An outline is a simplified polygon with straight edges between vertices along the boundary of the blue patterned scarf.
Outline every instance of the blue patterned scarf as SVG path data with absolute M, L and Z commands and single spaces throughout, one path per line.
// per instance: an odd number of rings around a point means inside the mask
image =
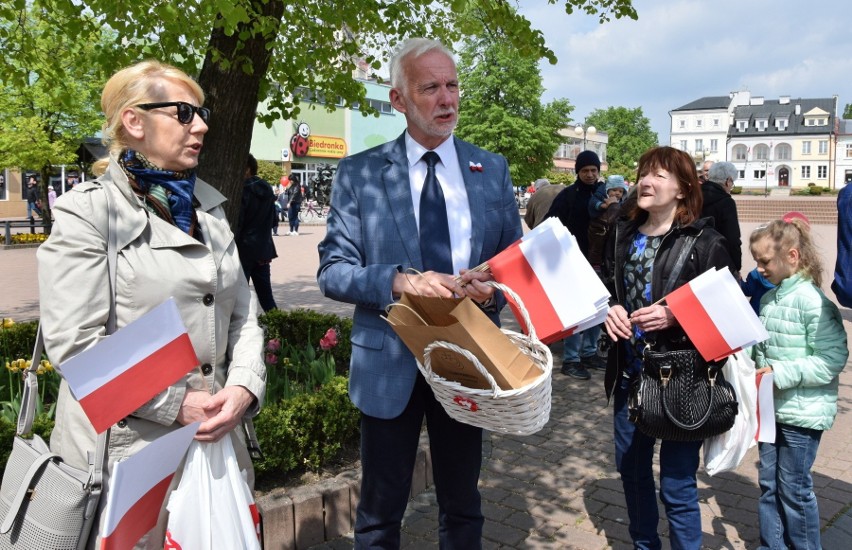
M 180 172 L 160 169 L 156 167 L 141 154 L 136 151 L 128 149 L 121 155 L 120 164 L 135 180 L 143 194 L 157 195 L 155 188 L 158 186 L 166 190 L 169 208 L 174 224 L 189 235 L 194 217 L 193 197 L 196 175 L 194 171 Z

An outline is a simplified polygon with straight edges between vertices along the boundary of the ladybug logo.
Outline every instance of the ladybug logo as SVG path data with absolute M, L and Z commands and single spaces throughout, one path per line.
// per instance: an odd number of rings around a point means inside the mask
M 466 397 L 459 395 L 457 395 L 453 400 L 456 404 L 475 413 L 478 409 L 476 402 Z
M 308 124 L 304 122 L 300 122 L 297 126 L 296 132 L 291 139 L 290 144 L 290 148 L 294 155 L 298 157 L 303 157 L 307 155 L 309 147 L 309 143 L 308 139 L 310 135 L 310 128 Z

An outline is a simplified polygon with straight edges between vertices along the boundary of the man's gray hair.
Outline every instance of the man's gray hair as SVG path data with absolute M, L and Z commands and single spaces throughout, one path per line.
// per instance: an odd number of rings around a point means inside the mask
M 707 179 L 712 182 L 724 184 L 729 177 L 732 182 L 736 181 L 738 176 L 738 171 L 734 164 L 730 162 L 716 162 L 709 168 Z
M 452 53 L 441 43 L 435 40 L 419 37 L 414 37 L 406 40 L 399 46 L 392 56 L 389 66 L 391 86 L 397 89 L 404 89 L 406 84 L 406 76 L 403 61 L 406 57 L 411 56 L 417 58 L 431 51 L 438 51 L 444 54 L 450 59 L 454 61 Z

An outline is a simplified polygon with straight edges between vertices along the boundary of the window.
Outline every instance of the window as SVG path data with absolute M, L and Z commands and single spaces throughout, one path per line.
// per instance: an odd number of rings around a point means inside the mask
M 819 140 L 818 145 L 819 150 L 819 154 L 823 155 L 828 153 L 828 140 Z
M 756 125 L 756 129 L 761 132 L 765 131 L 767 126 L 767 121 L 765 120 L 757 120 L 755 124 Z
M 695 142 L 695 149 L 696 153 L 697 153 L 701 152 L 704 148 L 703 141 L 703 139 L 696 139 Z
M 819 165 L 817 168 L 817 178 L 820 179 L 825 179 L 827 178 L 827 174 L 828 168 L 826 165 Z
M 711 139 L 710 142 L 710 151 L 714 153 L 718 151 L 718 139 Z
M 752 179 L 764 179 L 766 176 L 766 170 L 762 169 L 757 169 L 759 170 L 754 170 L 754 178 Z
M 737 179 L 741 180 L 745 178 L 745 170 L 738 170 L 738 177 Z
M 745 145 L 740 144 L 733 147 L 733 155 L 735 160 L 747 160 L 747 154 L 748 150 Z
M 687 140 L 680 140 L 680 150 L 685 151 L 687 150 Z
M 776 127 L 778 131 L 784 131 L 787 129 L 788 125 L 788 120 L 786 119 L 776 119 Z
M 679 119 L 679 128 L 681 129 L 685 129 L 686 127 L 686 121 L 685 119 L 681 119 L 680 121 Z
M 769 156 L 769 149 L 767 145 L 763 144 L 760 144 L 754 147 L 754 159 L 759 160 L 768 160 Z
M 818 118 L 816 125 L 820 126 L 824 126 L 828 123 L 826 123 L 826 119 L 822 118 L 820 118 L 819 120 Z
M 792 152 L 792 147 L 788 144 L 781 143 L 775 147 L 775 156 L 776 160 L 791 160 Z
M 699 119 L 697 119 L 696 122 L 696 128 L 702 128 L 703 126 L 703 120 Z
M 802 178 L 805 179 L 809 179 L 811 176 L 811 167 L 809 166 L 802 166 Z
M 713 127 L 715 128 L 719 128 L 720 124 L 720 119 L 718 118 L 713 118 Z
M 745 132 L 747 128 L 748 122 L 747 120 L 738 120 L 737 123 L 737 128 L 738 132 Z
M 846 152 L 845 157 L 848 158 L 852 158 L 852 143 L 847 143 L 846 146 Z
M 803 155 L 807 155 L 811 154 L 811 141 L 803 141 L 802 144 L 802 153 Z

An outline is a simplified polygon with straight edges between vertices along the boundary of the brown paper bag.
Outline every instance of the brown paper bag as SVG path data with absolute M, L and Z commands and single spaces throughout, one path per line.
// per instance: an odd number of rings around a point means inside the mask
M 504 390 L 520 388 L 531 382 L 542 373 L 530 357 L 524 354 L 485 314 L 469 297 L 454 299 L 422 296 L 403 293 L 401 299 L 389 309 L 387 319 L 393 329 L 420 362 L 424 364 L 424 348 L 436 341 L 447 341 L 471 352 L 494 378 L 499 387 Z M 431 365 L 434 372 L 446 379 L 455 381 L 466 387 L 476 389 L 490 389 L 490 385 L 469 359 L 445 348 L 437 348 L 431 354 Z

